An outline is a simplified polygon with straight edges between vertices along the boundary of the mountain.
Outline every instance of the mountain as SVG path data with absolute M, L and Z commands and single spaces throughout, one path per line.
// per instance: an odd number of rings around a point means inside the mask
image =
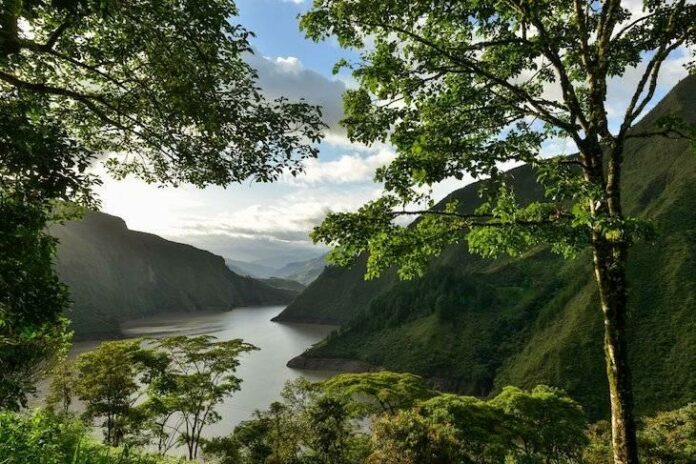
M 324 255 L 307 260 L 299 261 L 289 263 L 280 268 L 276 268 L 257 262 L 247 262 L 238 260 L 226 259 L 225 261 L 228 267 L 237 274 L 244 275 L 260 279 L 279 278 L 284 280 L 288 280 L 300 283 L 303 288 L 317 278 L 321 273 L 326 265 L 325 259 Z
M 428 377 L 445 389 L 486 396 L 509 384 L 527 387 L 542 383 L 564 388 L 583 405 L 593 419 L 609 415 L 602 345 L 603 329 L 589 250 L 572 260 L 565 260 L 542 247 L 516 259 L 489 260 L 469 254 L 465 244 L 450 247 L 432 262 L 424 278 L 401 283 L 391 271 L 375 281 L 364 282 L 365 258 L 350 268 L 328 267 L 277 319 L 282 320 L 343 324 L 341 331 L 292 361 L 291 366 L 321 368 L 351 361 L 353 366 L 379 366 L 398 371 L 411 371 Z M 696 211 L 696 157 L 687 141 L 661 138 L 635 139 L 626 142 L 623 194 L 625 212 L 655 221 L 659 234 L 653 243 L 639 242 L 631 250 L 629 263 L 630 311 L 627 331 L 638 414 L 674 408 L 696 399 Z M 681 81 L 633 130 L 652 128 L 660 116 L 677 115 L 696 124 L 696 76 Z M 542 195 L 531 168 L 524 166 L 508 172 L 517 194 L 528 201 Z M 480 202 L 476 183 L 451 194 L 461 200 L 463 210 L 470 211 Z
M 59 276 L 69 287 L 74 302 L 70 315 L 77 338 L 96 338 L 119 334 L 119 322 L 165 312 L 216 310 L 226 310 L 236 306 L 248 306 L 286 304 L 294 298 L 296 291 L 275 288 L 251 278 L 238 275 L 226 268 L 223 258 L 188 245 L 172 242 L 151 234 L 129 230 L 122 219 L 93 211 L 79 221 L 73 221 L 51 227 L 49 232 L 59 240 L 56 265 Z
M 256 278 L 268 278 L 274 275 L 276 269 L 262 264 L 230 259 L 225 259 L 226 265 L 234 272 L 240 275 Z
M 306 285 L 310 284 L 313 281 L 320 275 L 326 266 L 325 255 L 324 255 L 308 260 L 290 263 L 275 271 L 273 275 L 296 281 Z
M 271 277 L 263 279 L 258 279 L 262 282 L 272 287 L 276 288 L 289 290 L 295 292 L 298 294 L 302 292 L 306 287 L 302 284 L 294 280 L 287 279 L 276 277 Z

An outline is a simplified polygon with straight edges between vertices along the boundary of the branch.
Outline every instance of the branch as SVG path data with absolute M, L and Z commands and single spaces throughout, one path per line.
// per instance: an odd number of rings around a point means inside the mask
M 676 129 L 667 129 L 660 131 L 652 131 L 636 133 L 630 133 L 625 136 L 625 139 L 641 138 L 662 137 L 667 138 L 673 140 L 696 140 L 694 136 L 687 134 Z
M 621 39 L 623 35 L 627 33 L 630 29 L 634 27 L 641 22 L 656 16 L 657 12 L 655 12 L 648 15 L 638 18 L 622 28 L 614 37 L 613 40 L 615 42 Z M 575 0 L 578 1 L 580 0 Z
M 656 89 L 661 66 L 664 61 L 670 53 L 683 44 L 696 29 L 693 25 L 681 36 L 676 38 L 674 43 L 668 45 L 669 41 L 662 44 L 648 64 L 645 71 L 638 84 L 630 103 L 627 108 L 621 128 L 619 132 L 619 136 L 624 136 L 631 125 L 642 112 L 653 97 Z M 675 16 L 685 4 L 685 0 L 681 0 L 670 17 L 667 32 L 668 34 L 673 32 Z M 646 85 L 648 85 L 648 94 L 639 102 L 641 96 L 645 90 Z
M 404 210 L 402 211 L 393 211 L 392 214 L 394 217 L 410 215 L 430 215 L 450 217 L 467 220 L 472 219 L 492 219 L 492 221 L 480 222 L 467 222 L 466 226 L 470 228 L 475 227 L 505 227 L 514 225 L 525 226 L 538 226 L 558 224 L 561 218 L 569 218 L 570 214 L 558 210 L 556 215 L 549 219 L 541 220 L 521 220 L 515 219 L 511 221 L 506 221 L 494 222 L 495 217 L 490 214 L 469 214 L 446 211 L 430 210 Z
M 571 125 L 578 118 L 581 125 L 586 132 L 589 128 L 589 124 L 583 112 L 571 80 L 560 56 L 557 50 L 553 48 L 553 44 L 543 23 L 540 19 L 529 11 L 525 10 L 522 4 L 518 4 L 513 0 L 507 2 L 514 7 L 522 15 L 522 19 L 528 19 L 537 30 L 543 46 L 542 52 L 545 57 L 551 62 L 559 76 L 566 106 L 570 113 L 571 119 Z M 575 140 L 577 140 L 577 133 L 568 131 Z
M 75 21 L 71 18 L 62 23 L 49 37 L 46 42 L 46 43 L 41 46 L 47 51 L 51 51 L 61 36 L 69 27 L 73 25 Z
M 437 44 L 409 30 L 391 23 L 376 23 L 362 22 L 354 20 L 355 23 L 363 27 L 376 28 L 380 28 L 397 32 L 405 35 L 424 46 L 428 47 L 453 62 L 458 64 L 472 73 L 481 76 L 510 91 L 529 104 L 538 112 L 537 116 L 544 120 L 565 130 L 570 133 L 576 133 L 576 128 L 573 124 L 565 122 L 552 114 L 545 106 L 553 106 L 557 108 L 560 106 L 555 102 L 551 102 L 535 98 L 525 90 L 491 73 L 483 68 L 480 63 L 469 59 L 464 59 L 454 55 Z M 526 43 L 532 46 L 531 42 L 521 39 L 517 39 L 521 43 Z
M 96 101 L 101 100 L 101 96 L 97 94 L 92 94 L 82 93 L 68 89 L 53 86 L 41 83 L 37 83 L 25 81 L 13 75 L 0 70 L 0 79 L 18 88 L 26 89 L 38 93 L 69 97 L 83 102 L 86 101 Z

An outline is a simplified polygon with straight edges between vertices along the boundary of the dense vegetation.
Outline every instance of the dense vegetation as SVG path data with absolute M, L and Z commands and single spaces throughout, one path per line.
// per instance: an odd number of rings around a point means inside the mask
M 117 179 L 130 175 L 163 185 L 191 184 L 224 186 L 245 180 L 272 181 L 285 171 L 298 173 L 305 158 L 315 156 L 323 127 L 318 109 L 304 102 L 290 102 L 283 98 L 271 101 L 264 98 L 256 83 L 256 73 L 244 60 L 243 55 L 252 51 L 248 41 L 251 32 L 229 20 L 238 13 L 234 1 L 157 1 L 69 0 L 64 1 L 18 0 L 0 2 L 0 206 L 3 218 L 0 243 L 0 408 L 22 408 L 39 378 L 67 347 L 71 335 L 63 313 L 70 304 L 66 290 L 54 272 L 55 240 L 44 231 L 51 221 L 67 217 L 56 208 L 61 202 L 92 208 L 98 205 L 91 188 L 100 181 L 87 171 L 101 159 Z M 187 70 L 172 74 L 171 69 Z
M 353 212 L 331 212 L 312 234 L 314 240 L 334 247 L 328 257 L 336 264 L 351 264 L 360 254 L 367 257 L 366 277 L 373 278 L 393 266 L 404 280 L 424 275 L 431 259 L 451 245 L 466 243 L 471 251 L 486 257 L 520 256 L 541 245 L 570 260 L 589 249 L 591 271 L 584 274 L 595 279 L 598 298 L 596 308 L 603 327 L 604 374 L 607 381 L 615 464 L 639 464 L 634 415 L 634 393 L 626 333 L 629 307 L 628 259 L 634 243 L 653 236 L 652 224 L 625 209 L 624 178 L 631 140 L 662 137 L 694 139 L 696 128 L 673 115 L 636 132 L 634 126 L 654 99 L 664 63 L 681 49 L 696 46 L 696 5 L 682 0 L 644 1 L 637 12 L 628 1 L 506 0 L 375 2 L 368 0 L 317 0 L 299 22 L 307 37 L 317 41 L 335 38 L 342 47 L 360 51 L 359 60 L 340 60 L 333 69 L 349 68 L 358 85 L 344 94 L 345 124 L 350 140 L 365 143 L 390 142 L 397 157 L 374 176 L 385 188 L 380 195 Z M 466 175 L 489 179 L 480 192 L 485 200 L 474 210 L 463 210 L 453 198 L 435 210 L 432 187 L 443 181 L 461 180 Z M 524 202 L 500 171 L 504 163 L 530 163 L 544 191 L 544 196 Z M 636 82 L 622 81 L 628 95 L 617 109 L 612 101 L 618 94 L 610 85 L 612 79 L 625 78 L 634 70 L 639 74 Z M 419 218 L 408 227 L 394 219 Z M 692 72 L 696 59 L 688 57 L 685 67 Z M 558 143 L 572 145 L 572 157 Z
M 279 400 L 240 424 L 229 436 L 198 440 L 206 462 L 225 464 L 431 464 L 607 464 L 611 462 L 610 429 L 605 421 L 589 424 L 581 406 L 560 390 L 540 385 L 528 391 L 509 386 L 489 400 L 434 391 L 418 376 L 384 371 L 366 374 L 343 374 L 315 384 L 301 378 L 287 384 Z M 172 411 L 185 406 L 171 399 L 196 400 L 189 388 L 180 396 L 170 395 L 194 377 L 178 378 L 165 396 L 150 396 L 138 405 L 95 400 L 105 398 L 101 381 L 91 393 L 91 379 L 104 377 L 106 370 L 118 370 L 110 375 L 112 391 L 128 392 L 131 399 L 136 387 L 127 381 L 137 378 L 137 371 L 145 365 L 154 366 L 159 356 L 147 356 L 136 340 L 103 345 L 79 360 L 74 382 L 87 406 L 81 419 L 53 402 L 51 408 L 35 410 L 32 414 L 0 413 L 0 452 L 5 464 L 43 463 L 48 464 L 164 464 L 184 461 L 173 447 L 178 441 L 161 435 L 166 404 Z M 673 411 L 660 413 L 642 421 L 639 435 L 644 462 L 651 464 L 690 464 L 696 457 L 696 403 Z M 121 439 L 115 443 L 113 426 L 103 422 L 104 444 L 99 444 L 88 432 L 92 417 L 117 410 L 120 416 L 112 418 Z M 159 344 L 191 347 L 211 340 L 176 338 Z M 148 389 L 164 387 L 161 379 L 150 383 Z M 178 444 L 186 444 L 187 436 L 180 436 Z M 108 364 L 100 368 L 95 361 Z
M 74 363 L 64 363 L 56 367 L 47 401 L 50 409 L 68 416 L 74 397 L 84 403 L 84 411 L 81 415 L 86 424 L 96 424 L 103 432 L 104 444 L 114 447 L 153 445 L 162 456 L 176 446 L 185 446 L 189 459 L 197 458 L 203 439 L 202 430 L 222 419 L 217 409 L 220 403 L 239 389 L 242 380 L 234 375 L 239 363 L 239 355 L 257 348 L 240 340 L 218 341 L 214 337 L 202 335 L 193 337 L 180 336 L 148 341 L 137 339 L 101 343 L 95 350 L 81 354 Z
M 608 411 L 607 387 L 602 370 L 602 322 L 596 315 L 597 295 L 592 283 L 588 253 L 568 262 L 541 247 L 519 257 L 487 260 L 469 253 L 465 244 L 447 248 L 441 256 L 433 259 L 423 277 L 401 283 L 393 271 L 376 280 L 364 281 L 365 259 L 348 268 L 330 267 L 282 313 L 286 320 L 323 320 L 345 325 L 339 334 L 304 355 L 312 357 L 356 359 L 397 371 L 408 371 L 432 378 L 442 387 L 468 394 L 490 394 L 509 384 L 528 389 L 540 383 L 561 387 L 582 404 L 591 419 L 605 418 Z M 654 222 L 658 233 L 653 240 L 636 243 L 628 268 L 631 285 L 628 334 L 638 414 L 647 415 L 696 400 L 696 385 L 693 373 L 696 369 L 696 334 L 691 309 L 696 301 L 696 203 L 692 178 L 696 177 L 696 160 L 686 140 L 634 140 L 627 144 L 623 193 L 627 212 Z M 671 114 L 696 123 L 696 77 L 687 78 L 676 86 L 637 127 L 638 131 Z M 521 198 L 536 198 L 543 193 L 529 167 L 509 171 L 510 184 Z M 475 183 L 452 194 L 450 198 L 458 200 L 463 210 L 473 210 L 481 200 Z

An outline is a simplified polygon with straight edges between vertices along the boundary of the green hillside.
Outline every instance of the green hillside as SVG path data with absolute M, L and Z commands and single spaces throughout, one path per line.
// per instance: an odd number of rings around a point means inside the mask
M 188 245 L 172 242 L 151 234 L 129 230 L 122 219 L 101 213 L 89 213 L 82 220 L 51 226 L 50 233 L 59 239 L 57 258 L 57 271 L 62 281 L 69 286 L 73 306 L 69 314 L 77 338 L 98 338 L 119 333 L 119 322 L 165 312 L 175 312 L 213 310 L 226 310 L 236 306 L 248 306 L 286 304 L 296 296 L 297 290 L 276 288 L 252 278 L 239 276 L 227 268 L 222 257 Z
M 350 358 L 394 370 L 409 370 L 432 378 L 442 387 L 470 394 L 486 395 L 508 384 L 530 387 L 541 382 L 563 387 L 595 417 L 606 416 L 608 408 L 602 349 L 602 324 L 588 252 L 568 262 L 542 248 L 519 259 L 486 260 L 468 253 L 464 244 L 452 247 L 432 262 L 430 270 L 422 279 L 400 283 L 392 272 L 372 282 L 363 282 L 364 260 L 351 269 L 329 268 L 298 297 L 279 318 L 285 320 L 336 322 L 343 324 L 343 330 L 303 356 L 317 358 Z M 696 252 L 696 158 L 686 140 L 630 139 L 626 147 L 624 183 L 624 206 L 627 212 L 654 220 L 660 233 L 654 243 L 639 243 L 633 248 L 629 266 L 630 290 L 629 335 L 638 414 L 677 407 L 696 399 Z M 638 126 L 651 127 L 658 117 L 676 114 L 696 123 L 696 76 L 682 81 Z M 517 193 L 524 198 L 534 198 L 541 194 L 530 168 L 524 167 L 510 171 Z M 477 186 L 472 184 L 454 193 L 467 211 L 478 203 Z

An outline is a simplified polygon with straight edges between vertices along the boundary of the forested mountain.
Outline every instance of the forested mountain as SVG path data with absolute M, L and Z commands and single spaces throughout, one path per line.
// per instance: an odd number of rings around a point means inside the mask
M 394 370 L 411 371 L 435 379 L 441 386 L 460 392 L 487 395 L 509 384 L 527 387 L 542 383 L 563 387 L 594 417 L 606 416 L 608 409 L 602 345 L 602 320 L 588 251 L 570 262 L 541 248 L 518 259 L 485 259 L 468 253 L 466 243 L 452 247 L 432 262 L 429 272 L 421 279 L 400 283 L 392 271 L 374 281 L 364 282 L 364 258 L 351 268 L 328 267 L 278 318 L 287 321 L 335 322 L 344 326 L 341 332 L 292 362 L 298 367 L 311 357 L 316 367 L 322 359 L 351 359 Z M 696 160 L 688 141 L 657 138 L 627 140 L 623 183 L 625 212 L 655 221 L 658 233 L 653 243 L 641 242 L 632 249 L 629 266 L 630 310 L 628 334 L 638 414 L 645 414 L 682 405 L 696 399 L 696 263 Z M 696 76 L 681 81 L 633 130 L 651 128 L 660 117 L 676 115 L 696 124 Z M 528 200 L 541 196 L 541 190 L 529 166 L 508 171 L 517 194 Z M 477 183 L 454 192 L 464 210 L 471 211 L 479 202 Z
M 77 338 L 95 338 L 118 333 L 118 325 L 120 321 L 171 311 L 225 310 L 237 306 L 284 304 L 292 300 L 298 291 L 276 288 L 252 278 L 239 276 L 227 268 L 223 258 L 188 245 L 172 242 L 151 234 L 129 230 L 122 219 L 93 211 L 80 220 L 52 226 L 50 232 L 60 240 L 57 257 L 57 269 L 61 278 L 69 287 L 74 303 L 70 315 Z

